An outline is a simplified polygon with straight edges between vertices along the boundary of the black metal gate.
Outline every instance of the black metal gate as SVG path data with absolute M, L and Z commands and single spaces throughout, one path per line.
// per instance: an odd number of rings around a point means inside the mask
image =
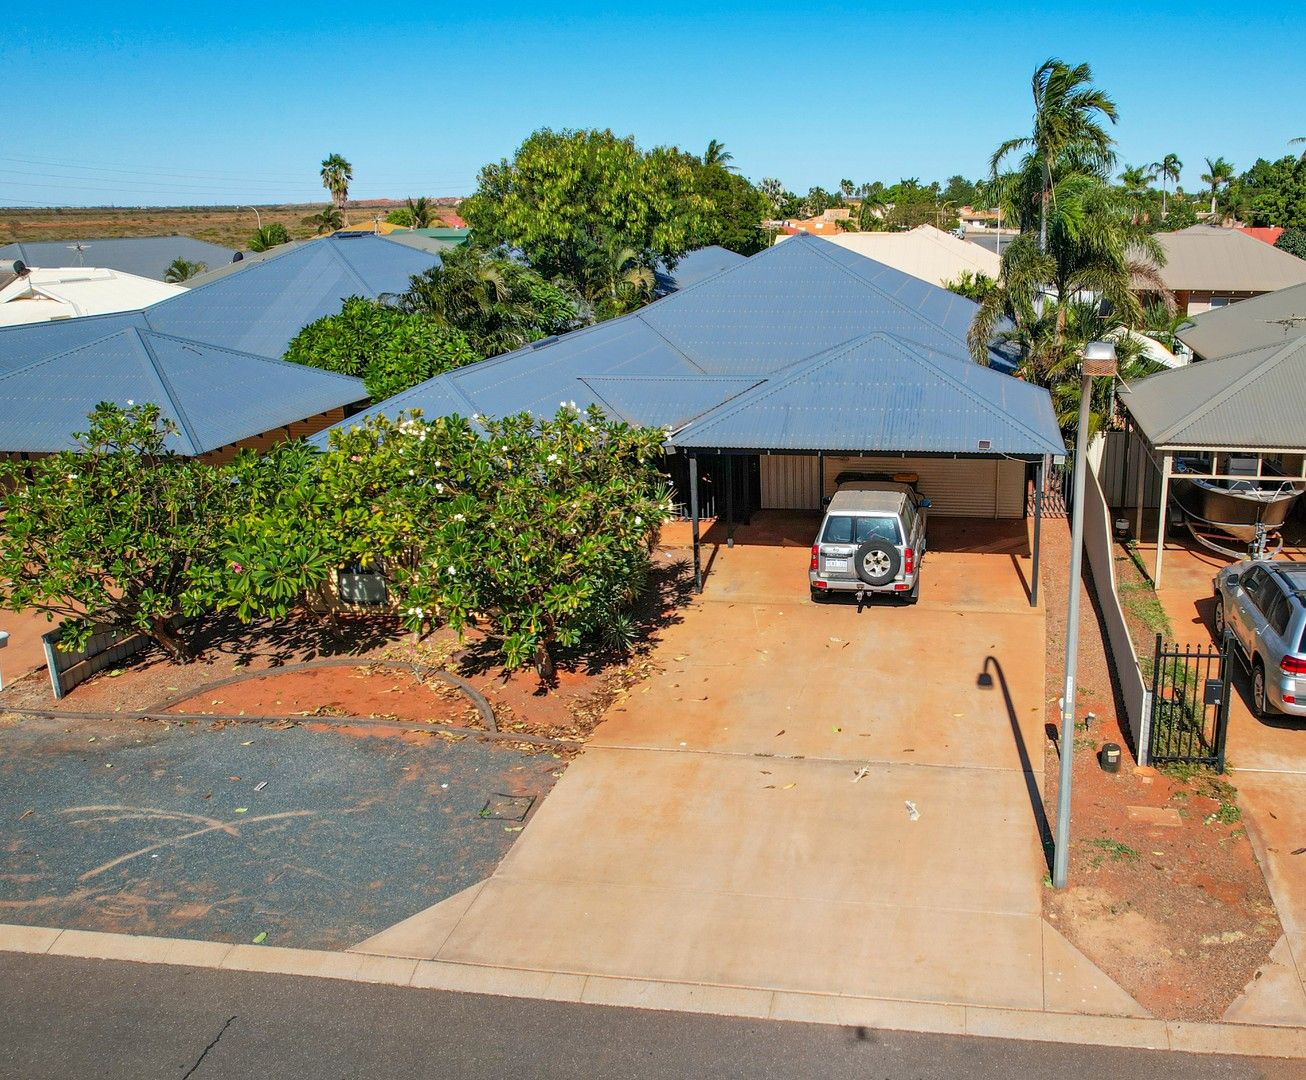
M 1164 642 L 1160 634 L 1156 636 L 1152 675 L 1149 764 L 1181 763 L 1207 766 L 1223 773 L 1231 686 L 1230 643 L 1228 638 L 1219 646 L 1200 646 L 1186 647 Z

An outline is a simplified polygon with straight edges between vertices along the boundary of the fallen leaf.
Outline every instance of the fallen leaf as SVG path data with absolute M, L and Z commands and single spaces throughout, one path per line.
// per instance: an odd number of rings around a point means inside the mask
M 506 832 L 519 832 L 523 830 L 523 826 L 513 826 L 511 827 L 505 827 L 504 830 Z
M 248 746 L 252 745 L 252 740 L 248 741 L 245 741 L 240 744 L 243 746 Z
M 777 732 L 775 737 L 777 737 L 781 736 L 785 734 L 785 729 L 781 729 L 781 730 Z
M 256 935 L 252 940 L 252 944 L 261 944 L 267 940 L 268 935 L 266 931 L 264 931 Z
M 239 814 L 244 814 L 248 812 L 248 807 L 239 807 L 234 809 L 234 813 Z
M 1299 848 L 1291 852 L 1292 855 L 1300 855 L 1306 852 L 1306 847 L 1302 847 L 1304 848 Z
M 796 782 L 791 782 L 783 786 L 782 790 L 788 790 L 793 788 L 796 786 Z

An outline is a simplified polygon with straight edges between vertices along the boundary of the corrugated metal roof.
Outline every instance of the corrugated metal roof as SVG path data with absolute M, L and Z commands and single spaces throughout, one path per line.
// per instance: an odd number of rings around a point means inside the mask
M 1195 225 L 1180 231 L 1154 234 L 1165 254 L 1167 260 L 1158 273 L 1170 291 L 1226 292 L 1268 292 L 1306 282 L 1306 261 L 1257 240 L 1238 230 L 1205 225 Z
M 996 281 L 1001 271 L 1001 261 L 995 253 L 927 224 L 904 232 L 844 232 L 821 236 L 827 243 L 831 243 L 935 285 L 956 280 L 964 272 L 981 273 Z
M 108 268 L 162 281 L 169 265 L 177 258 L 202 262 L 211 270 L 230 262 L 235 250 L 185 236 L 167 236 L 24 242 L 10 243 L 0 248 L 0 260 L 20 259 L 32 267 L 92 266 Z
M 294 335 L 306 324 L 339 310 L 343 299 L 354 294 L 372 297 L 406 290 L 410 278 L 438 262 L 437 254 L 375 235 L 346 238 L 331 237 L 285 245 L 227 269 L 181 294 L 137 312 L 30 327 L 0 329 L 0 372 L 73 347 L 102 339 L 112 330 L 134 325 L 208 344 L 279 358 Z
M 130 327 L 0 375 L 0 397 L 7 420 L 0 431 L 0 451 L 42 453 L 74 448 L 71 433 L 86 430 L 88 413 L 100 402 L 156 404 L 180 429 L 170 442 L 179 454 L 198 455 L 291 423 L 367 399 L 362 382 L 354 378 Z
M 676 425 L 698 415 L 697 427 L 709 424 L 712 408 L 736 408 L 779 384 L 790 397 L 801 394 L 802 377 L 829 381 L 812 397 L 849 393 L 858 404 L 841 416 L 846 431 L 820 428 L 829 418 L 800 432 L 797 412 L 790 408 L 779 427 L 756 424 L 749 436 L 749 448 L 863 449 L 890 438 L 894 449 L 924 449 L 926 441 L 943 453 L 975 452 L 979 438 L 989 438 L 994 453 L 1035 454 L 1064 452 L 1047 393 L 972 362 L 964 339 L 977 306 L 961 297 L 816 238 L 798 236 L 631 314 L 436 377 L 366 411 L 392 416 L 418 407 L 428 416 L 447 414 L 505 416 L 524 411 L 551 417 L 561 401 L 600 408 L 646 426 Z M 895 389 L 887 404 L 857 373 L 861 362 L 874 363 Z M 832 368 L 803 365 L 819 355 Z M 860 425 L 871 432 L 854 439 L 850 430 Z M 912 404 L 933 386 L 924 408 Z M 839 348 L 859 342 L 863 352 Z M 901 416 L 890 429 L 887 413 Z M 881 342 L 872 348 L 868 332 Z
M 1257 296 L 1191 317 L 1189 326 L 1178 332 L 1178 336 L 1199 356 L 1206 360 L 1216 359 L 1256 347 L 1281 344 L 1306 334 L 1306 283 Z
M 1120 399 L 1154 447 L 1197 447 L 1219 449 L 1306 449 L 1306 335 L 1284 344 L 1265 346 L 1219 359 L 1200 362 L 1145 378 L 1122 392 Z
M 691 286 L 743 261 L 745 256 L 716 245 L 711 245 L 684 254 L 677 262 L 674 270 L 668 270 L 660 264 L 655 273 L 658 293 L 663 295 Z
M 1063 454 L 1065 446 L 1044 390 L 956 356 L 932 355 L 890 334 L 875 332 L 802 364 L 737 397 L 669 438 L 678 447 L 814 451 L 952 453 Z

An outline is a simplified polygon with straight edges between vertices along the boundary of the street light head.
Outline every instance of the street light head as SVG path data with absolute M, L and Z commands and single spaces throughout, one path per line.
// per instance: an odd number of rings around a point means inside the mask
M 1118 369 L 1117 356 L 1115 344 L 1109 341 L 1096 340 L 1086 343 L 1083 350 L 1083 374 L 1090 377 L 1107 376 L 1114 376 Z

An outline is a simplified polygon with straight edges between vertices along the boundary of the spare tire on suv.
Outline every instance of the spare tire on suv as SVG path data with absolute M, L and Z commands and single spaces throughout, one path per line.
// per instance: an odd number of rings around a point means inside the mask
M 873 536 L 858 547 L 854 556 L 854 569 L 859 579 L 869 585 L 880 586 L 892 581 L 897 575 L 900 567 L 900 556 L 896 546 L 887 540 Z

